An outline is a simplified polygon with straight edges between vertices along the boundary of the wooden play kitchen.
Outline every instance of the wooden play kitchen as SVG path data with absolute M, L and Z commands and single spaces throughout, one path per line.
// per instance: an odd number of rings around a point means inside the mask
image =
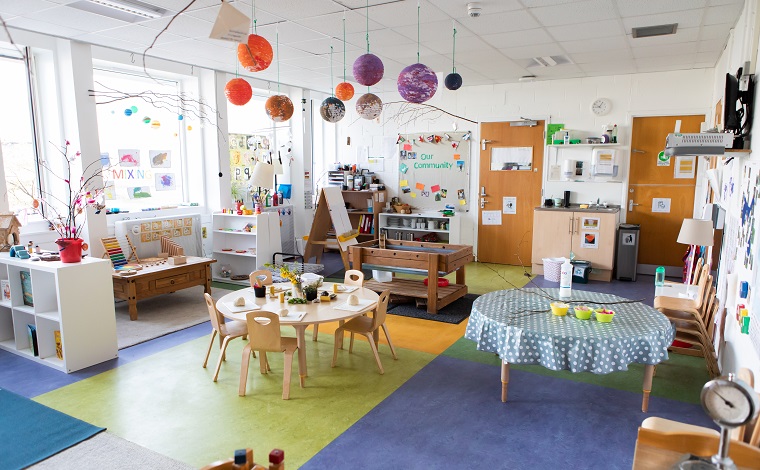
M 375 240 L 349 246 L 349 254 L 353 269 L 367 269 L 419 275 L 427 275 L 427 287 L 423 280 L 405 279 L 394 277 L 388 282 L 380 282 L 374 279 L 366 281 L 364 286 L 379 293 L 389 288 L 394 295 L 423 299 L 427 298 L 427 312 L 434 314 L 447 305 L 466 295 L 468 290 L 465 280 L 465 264 L 474 261 L 472 247 L 467 245 L 455 245 L 409 241 L 391 240 Z M 456 271 L 456 283 L 439 287 L 439 277 Z

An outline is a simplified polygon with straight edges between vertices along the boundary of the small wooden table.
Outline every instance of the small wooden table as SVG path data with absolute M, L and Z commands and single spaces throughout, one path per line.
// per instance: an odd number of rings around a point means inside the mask
M 465 264 L 474 261 L 472 246 L 395 240 L 386 240 L 385 248 L 379 248 L 379 241 L 371 241 L 349 246 L 350 258 L 354 269 L 372 269 L 420 275 L 427 275 L 429 285 L 425 286 L 423 280 L 393 278 L 390 282 L 380 282 L 373 280 L 365 281 L 364 286 L 377 292 L 390 289 L 392 294 L 416 298 L 427 298 L 427 312 L 434 314 L 447 305 L 466 295 L 468 290 L 465 280 Z M 456 271 L 456 283 L 443 287 L 438 287 L 439 277 Z
M 213 259 L 197 257 L 187 257 L 187 264 L 175 265 L 163 264 L 145 267 L 133 275 L 123 276 L 118 273 L 113 273 L 113 283 L 114 297 L 120 299 L 127 300 L 129 307 L 130 320 L 137 320 L 137 301 L 143 299 L 200 285 L 204 286 L 205 293 L 211 293 L 211 264 L 217 261 Z

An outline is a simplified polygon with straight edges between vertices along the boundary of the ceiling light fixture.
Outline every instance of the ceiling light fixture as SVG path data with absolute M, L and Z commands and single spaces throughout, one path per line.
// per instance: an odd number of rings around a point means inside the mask
M 482 9 L 479 2 L 471 2 L 467 4 L 467 8 L 468 16 L 474 18 L 480 17 L 482 13 Z
M 167 11 L 152 5 L 134 0 L 88 0 L 89 2 L 107 7 L 131 14 L 150 19 L 154 19 L 161 18 Z

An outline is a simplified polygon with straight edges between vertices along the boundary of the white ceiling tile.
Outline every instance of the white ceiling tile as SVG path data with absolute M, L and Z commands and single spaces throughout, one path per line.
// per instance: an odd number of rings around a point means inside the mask
M 24 0 L 23 2 L 18 0 L 0 0 L 0 12 L 6 21 L 13 16 L 20 15 L 31 15 L 44 10 L 53 8 L 58 6 L 57 4 L 44 0 Z
M 333 13 L 343 12 L 343 8 L 340 4 L 331 0 L 300 0 L 296 1 L 290 0 L 285 1 L 281 0 L 256 0 L 256 12 L 260 10 L 289 19 L 294 20 Z M 242 6 L 236 6 L 242 11 L 246 11 Z M 247 11 L 251 11 L 249 6 Z
M 542 25 L 547 26 L 571 24 L 581 22 L 608 20 L 616 18 L 617 14 L 613 4 L 607 0 L 585 0 L 571 3 L 556 5 L 548 7 L 530 8 L 531 13 L 535 16 Z
M 76 29 L 80 29 L 85 28 L 89 31 L 95 32 L 100 30 L 122 26 L 130 24 L 126 22 L 66 6 L 59 6 L 57 7 L 43 10 L 38 12 L 33 15 L 34 19 L 45 22 L 62 26 L 74 27 Z
M 166 32 L 189 38 L 208 38 L 214 23 L 189 16 L 184 14 L 177 17 L 171 23 Z M 143 26 L 160 31 L 164 29 L 172 19 L 170 17 L 147 21 L 139 23 Z
M 551 6 L 570 3 L 571 3 L 577 0 L 521 0 L 522 4 L 527 8 L 531 8 Z
M 301 68 L 312 69 L 329 68 L 330 63 L 329 56 L 311 55 L 308 56 L 288 61 L 282 60 L 281 63 L 283 65 L 287 64 L 288 65 L 295 66 Z M 337 68 L 333 70 L 338 70 Z M 341 69 L 342 72 L 342 66 Z
M 292 43 L 325 38 L 324 34 L 314 31 L 293 22 L 284 22 L 280 23 L 267 25 L 257 27 L 258 34 L 268 39 L 274 47 L 277 40 L 278 34 L 280 44 L 288 44 Z
M 539 44 L 544 44 L 554 42 L 551 36 L 542 28 L 535 29 L 487 35 L 482 36 L 483 41 L 499 49 L 506 48 L 532 45 Z
M 600 38 L 609 37 L 626 33 L 618 21 L 600 21 L 598 22 L 587 22 L 569 25 L 555 26 L 551 26 L 546 28 L 549 34 L 557 41 L 565 41 Z
M 213 6 L 209 6 L 201 8 L 189 9 L 185 14 L 192 17 L 214 23 L 219 13 L 219 2 L 215 2 Z M 274 23 L 282 20 L 281 17 L 262 11 L 257 11 L 256 18 L 258 26 Z M 250 18 L 252 17 L 250 8 L 241 8 L 240 2 L 231 3 L 232 5 Z
M 381 48 L 391 46 L 391 47 L 404 45 L 406 46 L 413 45 L 416 51 L 416 41 L 413 42 L 408 38 L 390 29 L 381 29 L 369 32 L 370 51 L 374 50 L 376 47 Z M 361 49 L 366 49 L 366 33 L 354 33 L 352 34 L 347 34 L 346 38 L 347 42 Z
M 530 46 L 526 46 L 514 48 L 501 48 L 500 52 L 511 59 L 527 59 L 535 57 L 564 55 L 565 51 L 561 48 L 559 44 L 553 43 L 548 44 L 541 44 Z
M 656 14 L 670 12 L 676 12 L 689 9 L 705 8 L 706 4 L 706 0 L 616 0 L 617 7 L 622 17 L 626 17 Z
M 342 38 L 343 32 L 343 24 L 344 12 L 299 19 L 297 22 L 301 25 L 314 31 L 333 37 Z M 361 12 L 348 10 L 345 13 L 345 26 L 347 34 L 365 32 L 367 25 L 363 9 Z M 382 25 L 375 21 L 370 16 L 369 25 L 370 31 L 374 30 L 381 29 Z
M 725 5 L 738 4 L 744 4 L 744 0 L 708 0 L 708 5 L 711 6 Z
M 687 42 L 694 42 L 698 40 L 700 32 L 700 28 L 678 28 L 676 34 L 648 37 L 633 38 L 630 34 L 627 36 L 629 44 L 633 48 L 654 46 Z
M 623 49 L 617 49 L 605 51 L 601 53 L 599 52 L 583 52 L 568 54 L 572 61 L 577 64 L 590 64 L 598 62 L 613 61 L 611 62 L 628 60 L 633 58 L 632 52 L 628 47 Z
M 724 43 L 728 37 L 729 33 L 732 28 L 732 26 L 726 23 L 721 24 L 706 26 L 702 26 L 699 37 L 700 40 L 714 40 L 720 43 Z
M 416 27 L 418 20 L 418 15 L 417 2 L 409 1 L 395 3 L 390 3 L 373 7 L 369 11 L 369 19 L 378 23 L 386 27 L 397 27 L 412 26 Z M 420 11 L 419 19 L 421 24 L 445 20 L 450 20 L 449 16 L 426 2 L 420 2 Z
M 654 46 L 637 48 L 633 49 L 633 54 L 634 58 L 666 57 L 678 57 L 686 55 L 694 55 L 697 51 L 697 45 L 696 41 L 691 43 L 687 43 L 667 45 Z
M 451 19 L 427 24 L 420 32 L 420 42 L 427 43 L 436 41 L 451 44 L 453 37 L 453 32 L 454 24 Z M 412 40 L 416 43 L 417 39 L 417 32 L 416 28 L 410 28 L 393 28 L 393 30 L 406 37 Z M 456 37 L 458 44 L 461 38 L 474 36 L 474 33 L 468 29 L 463 27 L 456 23 L 457 32 Z
M 456 54 L 465 53 L 476 50 L 491 49 L 491 46 L 490 46 L 478 37 L 471 36 L 469 37 L 457 38 L 456 45 Z M 426 42 L 422 44 L 431 50 L 432 50 L 438 53 L 443 54 L 451 53 L 453 45 L 451 41 L 447 43 L 437 42 Z
M 629 47 L 626 38 L 618 35 L 613 37 L 573 41 L 567 41 L 562 43 L 563 48 L 569 53 L 578 53 L 624 49 Z
M 637 73 L 649 73 L 669 71 L 683 70 L 687 70 L 692 68 L 691 66 L 675 64 L 641 64 L 637 66 Z
M 735 25 L 743 9 L 743 5 L 736 3 L 727 5 L 713 7 L 707 8 L 705 12 L 703 24 L 708 25 L 727 23 L 732 26 Z
M 425 3 L 431 4 L 453 18 L 467 17 L 467 2 L 460 0 L 429 0 Z M 478 1 L 481 7 L 483 16 L 487 16 L 496 13 L 507 11 L 522 9 L 522 6 L 518 0 L 487 0 L 483 1 Z
M 504 32 L 525 30 L 538 28 L 540 25 L 526 10 L 518 10 L 486 15 L 476 18 L 467 17 L 461 20 L 460 24 L 464 27 L 475 33 L 480 35 L 495 34 Z
M 55 36 L 66 37 L 71 37 L 85 33 L 84 29 L 78 29 L 68 26 L 63 26 L 40 21 L 26 17 L 17 17 L 7 21 L 8 26 L 33 31 L 38 31 Z M 78 26 L 85 27 L 84 25 L 76 25 Z
M 696 53 L 691 53 L 689 54 L 673 55 L 669 56 L 651 57 L 636 58 L 635 61 L 638 66 L 667 65 L 693 65 L 696 61 Z
M 714 66 L 720 56 L 720 53 L 710 52 L 697 52 L 696 57 L 697 62 L 712 62 Z
M 146 45 L 128 41 L 104 36 L 100 34 L 90 33 L 75 37 L 76 40 L 96 45 L 106 46 L 111 48 L 134 52 L 138 52 L 142 53 L 146 47 Z M 134 59 L 139 62 L 139 56 Z M 153 50 L 150 51 L 152 54 Z
M 699 41 L 697 51 L 700 52 L 710 52 L 719 53 L 724 50 L 724 45 L 716 41 Z
M 679 28 L 686 28 L 699 27 L 702 22 L 703 14 L 704 10 L 700 9 L 688 10 L 679 12 L 658 14 L 659 15 L 646 15 L 624 18 L 623 23 L 627 34 L 630 34 L 632 28 L 677 23 Z
M 597 62 L 584 64 L 577 64 L 580 69 L 588 74 L 603 74 L 607 75 L 628 74 L 636 72 L 636 65 L 634 61 L 630 60 L 615 60 L 613 61 L 601 60 Z
M 107 38 L 111 38 L 143 45 L 150 45 L 154 40 L 158 32 L 140 25 L 130 25 L 101 31 L 96 34 Z M 186 38 L 165 32 L 157 40 L 156 45 L 174 41 L 185 40 Z

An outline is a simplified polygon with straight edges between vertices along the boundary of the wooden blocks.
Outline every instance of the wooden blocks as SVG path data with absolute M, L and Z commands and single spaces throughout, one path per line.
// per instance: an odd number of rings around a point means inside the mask
M 168 264 L 171 265 L 179 265 L 186 264 L 188 259 L 184 256 L 170 256 L 168 259 Z
M 179 256 L 184 256 L 184 248 L 170 238 L 163 235 L 160 240 L 161 248 L 161 253 L 167 253 L 168 257 Z

